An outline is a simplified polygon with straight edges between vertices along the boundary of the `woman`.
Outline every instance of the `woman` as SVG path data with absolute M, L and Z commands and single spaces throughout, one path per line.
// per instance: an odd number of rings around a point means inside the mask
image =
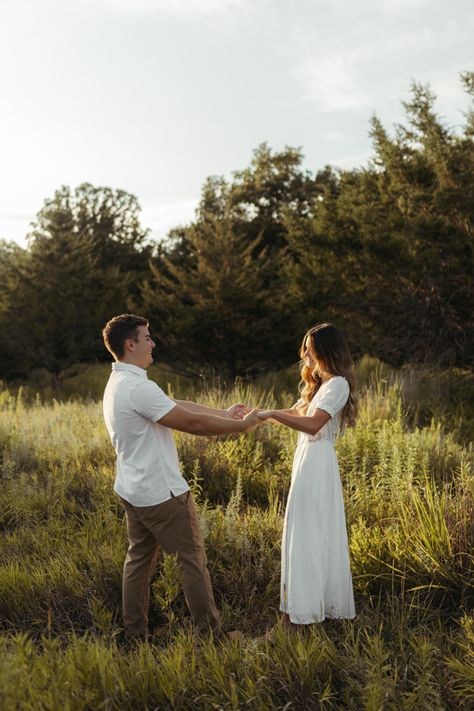
M 340 331 L 333 325 L 325 323 L 311 328 L 304 337 L 300 352 L 302 383 L 301 397 L 292 409 L 260 411 L 258 416 L 263 420 L 272 420 L 299 431 L 297 447 L 295 452 L 282 541 L 281 592 L 280 605 L 284 624 L 304 625 L 322 621 L 326 618 L 353 618 L 355 613 L 342 489 L 334 443 L 337 436 L 347 424 L 353 424 L 355 411 L 353 362 L 346 342 Z

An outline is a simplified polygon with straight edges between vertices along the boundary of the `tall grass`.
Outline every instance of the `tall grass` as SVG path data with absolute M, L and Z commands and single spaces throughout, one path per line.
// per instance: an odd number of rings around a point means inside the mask
M 362 385 L 358 423 L 337 444 L 346 505 L 357 613 L 356 621 L 329 621 L 293 635 L 280 628 L 272 643 L 257 640 L 278 616 L 280 537 L 296 433 L 278 426 L 266 426 L 247 436 L 215 439 L 176 434 L 180 459 L 197 501 L 215 593 L 226 627 L 242 629 L 243 639 L 216 644 L 194 635 L 179 587 L 179 573 L 173 559 L 162 559 L 152 583 L 151 626 L 165 626 L 152 644 L 129 648 L 121 636 L 120 595 L 122 566 L 127 544 L 123 512 L 113 493 L 114 457 L 102 420 L 101 403 L 92 399 L 49 400 L 30 391 L 0 392 L 0 709 L 215 709 L 219 708 L 438 709 L 470 708 L 474 701 L 474 558 L 474 485 L 471 449 L 462 443 L 464 428 L 454 410 L 439 419 L 419 415 L 432 407 L 433 394 L 425 401 L 405 392 L 413 377 L 406 371 L 399 376 L 366 359 L 359 366 Z M 229 389 L 204 387 L 199 400 L 220 407 L 239 400 L 266 406 L 291 404 L 294 397 L 287 382 L 278 390 L 268 377 L 266 382 Z M 170 385 L 175 396 L 189 398 L 193 391 L 178 381 Z M 454 432 L 447 428 L 448 420 L 458 424 Z

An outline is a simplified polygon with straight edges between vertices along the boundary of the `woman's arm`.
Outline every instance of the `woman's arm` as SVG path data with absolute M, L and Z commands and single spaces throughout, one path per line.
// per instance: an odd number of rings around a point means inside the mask
M 258 415 L 260 419 L 265 420 L 271 419 L 298 431 L 303 432 L 307 434 L 314 435 L 332 418 L 328 413 L 323 410 L 316 409 L 313 415 L 307 416 L 299 416 L 295 410 L 290 410 L 290 415 L 288 410 L 273 410 L 259 411 Z
M 292 416 L 296 416 L 298 415 L 298 411 L 296 408 L 296 406 L 291 407 L 293 408 L 278 410 L 278 412 Z
M 278 410 L 279 413 L 294 417 L 298 415 L 298 411 L 297 410 L 293 408 L 289 408 L 289 409 Z M 279 421 L 271 417 L 266 416 L 265 419 L 268 422 L 272 422 L 278 424 L 279 424 Z M 258 413 L 267 413 L 270 411 L 262 410 L 258 410 Z

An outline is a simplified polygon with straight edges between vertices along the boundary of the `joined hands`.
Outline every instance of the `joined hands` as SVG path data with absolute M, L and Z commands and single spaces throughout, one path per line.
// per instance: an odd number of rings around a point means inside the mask
M 228 416 L 232 417 L 234 419 L 243 419 L 247 414 L 251 412 L 252 408 L 248 408 L 244 403 L 236 403 L 227 409 Z
M 244 403 L 236 403 L 227 409 L 228 416 L 234 419 L 238 419 L 244 421 L 246 425 L 244 432 L 249 432 L 254 430 L 261 426 L 262 422 L 258 414 L 258 410 L 247 407 Z
M 277 422 L 274 418 L 274 410 L 259 410 L 258 408 L 254 409 L 248 407 L 243 403 L 237 403 L 228 408 L 229 416 L 235 419 L 247 420 L 252 413 L 252 421 L 257 417 L 257 423 L 262 424 L 266 421 Z M 258 427 L 258 424 L 254 425 Z M 255 430 L 255 427 L 251 428 Z

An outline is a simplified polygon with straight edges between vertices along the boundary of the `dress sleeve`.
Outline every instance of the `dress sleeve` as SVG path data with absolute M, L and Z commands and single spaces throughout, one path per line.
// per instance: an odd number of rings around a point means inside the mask
M 336 376 L 328 383 L 317 403 L 316 408 L 324 411 L 332 417 L 342 410 L 347 402 L 350 390 L 347 380 L 341 376 Z
M 150 420 L 157 422 L 175 407 L 176 403 L 166 395 L 160 387 L 154 381 L 146 380 L 134 388 L 130 396 L 131 404 L 135 411 Z

